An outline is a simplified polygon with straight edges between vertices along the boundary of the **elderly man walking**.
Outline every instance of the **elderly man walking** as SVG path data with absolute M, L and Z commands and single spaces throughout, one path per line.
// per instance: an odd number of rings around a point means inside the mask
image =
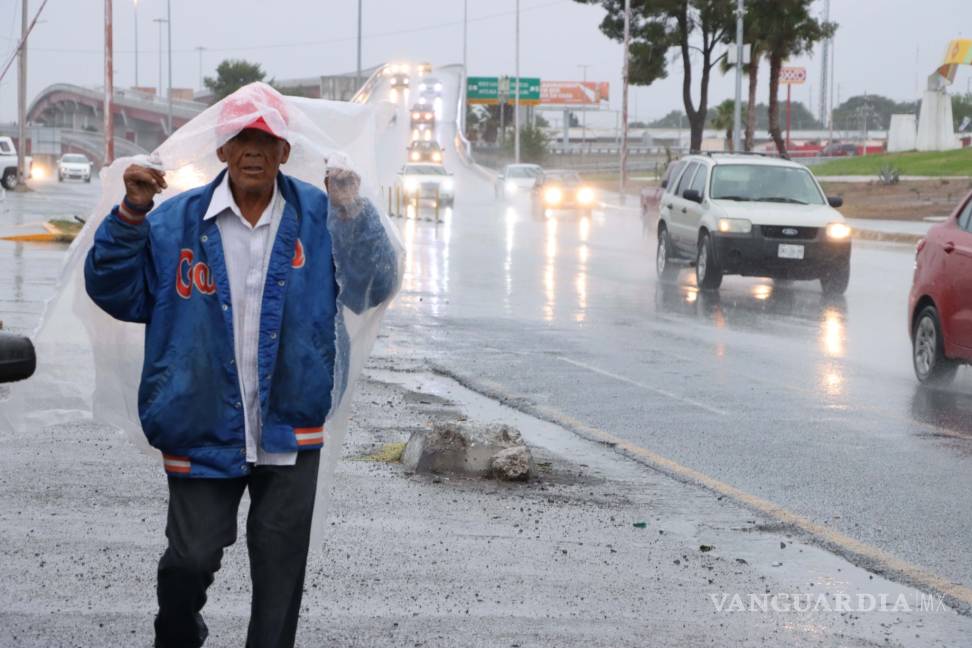
M 148 442 L 161 451 L 168 482 L 167 547 L 158 565 L 156 647 L 201 647 L 209 633 L 200 613 L 225 549 L 236 541 L 238 506 L 246 489 L 251 499 L 246 528 L 253 591 L 247 648 L 282 648 L 294 645 L 306 565 L 319 462 L 334 379 L 337 348 L 344 339 L 337 300 L 358 311 L 380 304 L 394 292 L 397 279 L 395 253 L 372 204 L 356 196 L 357 177 L 349 173 L 328 176 L 331 194 L 279 172 L 290 156 L 287 105 L 271 88 L 250 86 L 224 100 L 219 113 L 220 144 L 217 154 L 226 167 L 210 184 L 179 194 L 154 209 L 154 197 L 167 187 L 163 172 L 134 164 L 124 172 L 125 196 L 99 227 L 85 265 L 86 289 L 94 303 L 116 319 L 145 324 L 145 355 L 139 391 L 139 418 Z M 336 267 L 346 279 L 338 286 Z M 259 115 L 240 123 L 243 115 Z

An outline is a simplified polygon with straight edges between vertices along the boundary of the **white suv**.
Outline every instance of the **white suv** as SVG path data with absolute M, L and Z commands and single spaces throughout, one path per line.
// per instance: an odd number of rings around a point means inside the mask
M 813 175 L 806 167 L 790 161 L 750 154 L 708 154 L 686 156 L 678 173 L 665 183 L 659 207 L 658 240 L 656 267 L 660 279 L 670 280 L 676 276 L 680 265 L 695 264 L 697 285 L 703 289 L 718 289 L 725 274 L 772 277 L 777 279 L 820 280 L 823 291 L 829 294 L 843 294 L 849 282 L 851 231 L 836 208 L 842 205 L 841 198 L 828 198 Z

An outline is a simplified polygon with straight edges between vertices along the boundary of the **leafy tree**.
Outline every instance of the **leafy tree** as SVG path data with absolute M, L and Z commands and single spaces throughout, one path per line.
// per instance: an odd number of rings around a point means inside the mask
M 778 94 L 781 70 L 786 59 L 812 51 L 813 46 L 818 42 L 832 36 L 837 24 L 818 20 L 812 13 L 813 0 L 749 0 L 747 13 L 754 26 L 753 37 L 764 50 L 770 66 L 769 83 L 769 130 L 780 154 L 786 156 L 786 149 L 780 126 Z
M 731 38 L 735 28 L 734 0 L 638 0 L 632 3 L 632 13 L 629 80 L 634 85 L 648 85 L 668 75 L 666 53 L 670 47 L 677 47 L 681 55 L 683 77 L 682 98 L 691 131 L 691 149 L 700 149 L 708 108 L 708 90 L 712 69 L 722 61 L 723 55 L 717 55 L 716 49 Z M 600 26 L 601 32 L 617 42 L 623 40 L 624 0 L 574 0 L 583 4 L 600 4 L 608 11 Z M 697 104 L 693 96 L 693 75 L 697 69 L 699 73 Z M 692 61 L 700 55 L 701 61 Z
M 216 70 L 216 78 L 206 77 L 203 84 L 214 94 L 214 102 L 222 99 L 244 86 L 250 83 L 264 80 L 266 75 L 259 64 L 248 62 L 244 60 L 228 59 L 220 63 Z
M 735 102 L 731 99 L 727 99 L 715 107 L 711 112 L 709 122 L 710 127 L 722 131 L 726 131 L 726 146 L 729 151 L 733 151 L 733 142 L 734 116 Z
M 679 128 L 688 123 L 684 112 L 679 110 L 671 111 L 663 117 L 652 122 L 650 122 L 649 127 L 656 128 Z
M 868 128 L 883 130 L 889 128 L 891 115 L 896 114 L 918 114 L 918 102 L 897 102 L 889 98 L 879 95 L 857 95 L 849 98 L 834 109 L 834 127 L 839 130 L 859 130 L 863 129 L 866 116 Z M 955 103 L 953 97 L 953 108 Z
M 525 125 L 520 128 L 520 143 L 521 161 L 525 163 L 534 163 L 539 164 L 543 162 L 548 152 L 549 139 L 542 128 Z M 514 135 L 510 134 L 503 148 L 504 153 L 511 158 L 515 153 Z

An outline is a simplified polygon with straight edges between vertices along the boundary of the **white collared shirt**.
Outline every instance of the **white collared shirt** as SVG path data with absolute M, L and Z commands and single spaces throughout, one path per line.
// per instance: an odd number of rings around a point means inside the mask
M 231 293 L 235 358 L 239 373 L 245 420 L 246 461 L 259 465 L 295 465 L 297 452 L 275 453 L 265 452 L 260 446 L 262 423 L 259 393 L 258 358 L 260 320 L 263 292 L 269 261 L 284 207 L 284 201 L 275 182 L 273 196 L 254 227 L 246 221 L 232 194 L 227 173 L 215 190 L 204 220 L 217 218 Z

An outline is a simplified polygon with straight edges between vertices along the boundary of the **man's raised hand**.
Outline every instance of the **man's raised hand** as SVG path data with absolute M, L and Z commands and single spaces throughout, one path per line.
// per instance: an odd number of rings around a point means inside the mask
M 132 163 L 125 171 L 123 176 L 126 192 L 126 200 L 134 208 L 143 206 L 148 207 L 153 203 L 155 195 L 161 193 L 167 186 L 163 172 L 158 170 Z

